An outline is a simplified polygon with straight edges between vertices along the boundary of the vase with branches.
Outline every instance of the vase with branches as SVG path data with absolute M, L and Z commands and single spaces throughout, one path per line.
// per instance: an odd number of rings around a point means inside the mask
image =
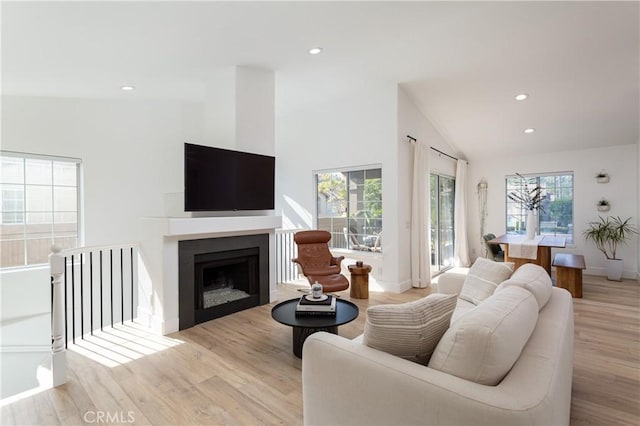
M 533 178 L 528 179 L 519 173 L 515 173 L 519 178 L 516 189 L 512 191 L 508 194 L 508 198 L 517 203 L 520 204 L 523 209 L 531 211 L 535 211 L 540 210 L 544 212 L 541 204 L 543 200 L 547 198 L 547 194 L 543 193 L 544 189 L 535 183 L 535 179 Z
M 516 173 L 519 179 L 514 190 L 508 193 L 507 195 L 509 199 L 520 205 L 521 208 L 528 211 L 526 226 L 526 235 L 529 240 L 534 239 L 535 235 L 535 229 L 537 221 L 534 213 L 539 210 L 544 211 L 542 205 L 542 201 L 547 198 L 547 194 L 543 193 L 544 189 L 540 186 L 536 184 L 535 178 L 527 178 L 520 174 Z

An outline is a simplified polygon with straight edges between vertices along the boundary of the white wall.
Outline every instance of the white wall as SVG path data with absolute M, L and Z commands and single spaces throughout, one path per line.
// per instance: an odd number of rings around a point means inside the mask
M 235 86 L 236 106 L 236 149 L 266 155 L 274 155 L 275 145 L 275 77 L 273 71 L 246 67 L 236 67 L 236 82 Z
M 398 263 L 398 248 L 401 243 L 395 230 L 398 222 L 398 205 L 397 95 L 396 84 L 375 86 L 369 90 L 353 94 L 348 97 L 294 112 L 276 119 L 276 155 L 277 161 L 276 174 L 276 214 L 282 214 L 284 228 L 315 228 L 316 206 L 313 171 L 382 164 L 383 178 L 383 255 L 370 254 L 365 261 L 373 266 L 372 275 L 383 287 L 397 291 Z M 386 231 L 391 226 L 391 232 Z
M 202 140 L 203 112 L 202 105 L 175 101 L 102 100 L 17 97 L 3 97 L 2 134 L 2 149 L 6 150 L 81 158 L 83 163 L 84 185 L 85 245 L 94 245 L 135 242 L 139 217 L 162 215 L 164 210 L 164 193 L 183 191 L 183 142 Z
M 51 299 L 49 271 L 48 268 L 44 267 L 32 268 L 26 271 L 20 270 L 8 270 L 0 272 L 0 323 L 9 320 L 19 318 L 25 318 L 45 313 L 50 312 Z
M 412 163 L 411 146 L 406 135 L 411 135 L 426 144 L 452 154 L 452 150 L 431 124 L 419 111 L 403 90 L 397 84 L 377 86 L 342 99 L 296 112 L 290 115 L 278 118 L 276 122 L 277 190 L 277 212 L 282 215 L 284 228 L 314 228 L 316 211 L 313 171 L 376 164 L 383 164 L 383 255 L 355 253 L 347 257 L 363 260 L 373 266 L 372 277 L 387 291 L 400 292 L 410 287 L 410 239 Z M 455 162 L 433 154 L 432 163 L 438 171 L 451 176 L 455 175 Z
M 193 142 L 205 145 L 256 153 L 264 155 L 274 155 L 275 121 L 275 76 L 274 71 L 260 68 L 241 66 L 230 66 L 211 73 L 205 85 L 203 106 L 204 110 L 204 138 Z
M 505 232 L 505 176 L 516 172 L 527 174 L 570 171 L 574 172 L 574 246 L 563 249 L 554 249 L 554 253 L 558 251 L 579 253 L 585 255 L 588 274 L 605 275 L 605 258 L 591 243 L 587 244 L 582 234 L 588 222 L 598 219 L 597 202 L 603 195 L 611 204 L 611 210 L 605 214 L 624 218 L 631 217 L 634 224 L 638 224 L 638 192 L 636 188 L 638 180 L 638 146 L 633 144 L 614 147 L 550 153 L 544 153 L 506 158 L 499 156 L 470 159 L 469 166 L 468 199 L 471 255 L 474 259 L 484 253 L 480 245 L 480 236 L 477 193 L 477 184 L 483 176 L 488 181 L 488 214 L 485 231 L 498 235 Z M 637 235 L 629 243 L 619 247 L 618 256 L 624 259 L 624 277 L 635 278 L 638 270 Z M 595 174 L 603 169 L 610 174 L 611 179 L 609 184 L 597 184 Z
M 70 99 L 2 96 L 2 150 L 81 158 L 83 162 L 85 246 L 138 242 L 139 217 L 164 214 L 164 193 L 183 191 L 183 141 L 201 139 L 203 112 L 202 105 L 175 101 L 103 100 Z M 2 283 L 2 320 L 48 311 L 50 307 L 48 270 L 44 268 L 5 271 L 0 276 Z

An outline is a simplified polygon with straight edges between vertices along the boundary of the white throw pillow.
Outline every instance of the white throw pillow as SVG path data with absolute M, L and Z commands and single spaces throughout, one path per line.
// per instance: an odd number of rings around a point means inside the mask
M 519 286 L 531 292 L 534 296 L 538 304 L 538 311 L 543 308 L 551 297 L 552 289 L 552 282 L 550 277 L 544 268 L 535 264 L 524 264 L 517 269 L 508 280 L 501 283 L 496 289 L 496 293 L 510 286 Z
M 534 329 L 538 318 L 538 308 L 536 300 L 532 293 L 520 287 L 510 286 L 492 296 L 456 320 L 442 337 L 433 354 L 429 363 L 430 367 L 461 378 L 485 385 L 497 385 L 515 364 Z
M 367 317 L 364 330 L 363 344 L 399 357 L 426 365 L 440 339 L 450 325 L 450 319 L 455 308 L 457 300 L 456 295 L 433 294 L 418 300 L 402 304 L 393 304 L 373 306 L 367 309 Z
M 479 257 L 474 263 L 470 269 L 465 280 L 459 296 L 462 299 L 477 305 L 488 297 L 492 295 L 499 284 L 509 278 L 513 272 L 514 264 L 510 262 L 496 262 L 485 258 Z

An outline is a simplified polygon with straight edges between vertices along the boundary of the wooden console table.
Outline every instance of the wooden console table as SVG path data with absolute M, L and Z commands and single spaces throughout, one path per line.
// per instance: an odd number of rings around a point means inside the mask
M 489 244 L 500 244 L 504 245 L 505 261 L 514 262 L 515 264 L 515 269 L 526 263 L 533 263 L 544 267 L 548 274 L 551 276 L 551 248 L 564 248 L 566 245 L 566 237 L 544 236 L 538 245 L 537 254 L 536 259 L 529 259 L 509 257 L 509 244 L 521 243 L 523 236 L 521 235 L 515 235 L 505 234 L 486 242 Z

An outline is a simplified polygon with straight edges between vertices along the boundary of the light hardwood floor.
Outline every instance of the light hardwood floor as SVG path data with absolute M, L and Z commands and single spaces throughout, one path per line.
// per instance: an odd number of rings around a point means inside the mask
M 291 329 L 274 321 L 270 316 L 271 305 L 266 305 L 212 321 L 166 337 L 151 336 L 133 325 L 122 326 L 82 343 L 68 353 L 70 369 L 68 383 L 55 389 L 50 389 L 2 406 L 0 424 L 7 425 L 97 424 L 101 418 L 103 423 L 168 424 L 293 424 L 302 424 L 301 363 L 291 352 Z M 574 299 L 575 317 L 575 357 L 571 425 L 640 425 L 640 287 L 636 281 L 610 282 L 602 278 L 584 276 L 584 299 Z M 355 300 L 362 312 L 357 320 L 339 328 L 340 334 L 351 339 L 363 331 L 366 307 L 371 304 L 397 303 L 416 299 L 427 294 L 426 290 L 414 289 L 399 295 L 370 292 L 369 300 Z M 299 296 L 294 285 L 279 285 L 280 300 Z M 348 291 L 341 294 L 348 299 Z

